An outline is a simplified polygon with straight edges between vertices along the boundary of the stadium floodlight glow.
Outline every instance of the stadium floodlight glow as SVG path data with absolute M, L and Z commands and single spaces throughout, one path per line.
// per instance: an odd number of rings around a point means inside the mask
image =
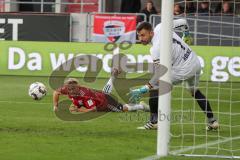
M 171 83 L 170 74 L 171 76 L 171 59 L 172 45 L 173 17 L 173 10 L 174 0 L 162 0 L 161 19 L 161 41 L 160 46 L 161 44 L 160 53 L 160 64 L 165 66 L 169 70 L 161 77 L 160 78 L 160 82 L 163 81 L 170 83 Z M 166 117 L 170 116 L 171 106 L 171 89 L 167 94 L 159 95 L 158 106 L 158 123 L 157 144 L 157 156 L 161 156 L 160 157 L 169 155 L 168 154 L 168 144 L 170 140 L 170 120 L 168 120 L 168 118 L 161 119 L 161 118 L 160 114 L 165 116 Z M 159 83 L 159 90 L 164 89 L 161 85 L 161 83 Z

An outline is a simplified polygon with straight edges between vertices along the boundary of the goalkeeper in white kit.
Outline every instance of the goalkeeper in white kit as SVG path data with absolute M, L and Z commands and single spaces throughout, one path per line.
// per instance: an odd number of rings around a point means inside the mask
M 186 19 L 179 19 L 174 21 L 174 29 L 178 28 L 183 31 L 183 40 L 173 31 L 172 51 L 172 55 L 171 59 L 172 65 L 171 76 L 172 84 L 174 85 L 182 82 L 186 82 L 187 88 L 193 97 L 197 102 L 202 110 L 207 116 L 208 122 L 206 129 L 209 130 L 214 130 L 219 128 L 219 124 L 214 116 L 209 102 L 206 98 L 197 87 L 198 87 L 199 79 L 201 70 L 201 66 L 197 56 L 191 49 L 188 45 L 191 41 L 189 34 L 189 28 Z M 155 73 L 151 80 L 145 85 L 137 89 L 131 90 L 129 94 L 131 95 L 130 101 L 134 102 L 139 100 L 142 94 L 150 92 L 149 104 L 150 106 L 150 120 L 144 126 L 138 128 L 145 129 L 157 129 L 158 111 L 158 81 L 160 76 L 160 44 L 161 24 L 157 25 L 154 30 L 151 24 L 147 22 L 143 22 L 138 25 L 137 30 L 138 37 L 142 44 L 146 45 L 150 43 L 152 44 L 150 51 L 154 64 Z M 161 53 L 162 54 L 166 53 Z

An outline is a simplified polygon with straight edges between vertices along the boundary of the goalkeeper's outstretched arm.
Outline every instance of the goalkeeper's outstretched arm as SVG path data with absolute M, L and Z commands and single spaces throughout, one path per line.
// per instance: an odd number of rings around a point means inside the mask
M 178 20 L 174 20 L 173 23 L 173 28 L 175 29 L 179 29 L 181 30 L 183 34 L 182 38 L 185 43 L 189 45 L 191 45 L 193 41 L 191 36 L 190 35 L 189 30 L 189 26 L 186 19 L 176 19 Z
M 175 29 L 179 29 L 183 32 L 189 31 L 189 26 L 186 19 L 176 19 L 178 20 L 174 20 L 173 23 L 173 28 Z

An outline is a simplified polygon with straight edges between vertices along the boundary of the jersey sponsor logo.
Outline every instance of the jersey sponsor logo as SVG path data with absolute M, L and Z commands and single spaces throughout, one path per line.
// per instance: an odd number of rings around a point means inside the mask
M 87 101 L 88 105 L 91 106 L 94 104 L 92 100 L 91 99 Z
M 83 101 L 82 100 L 78 100 L 78 103 L 81 107 L 83 105 Z

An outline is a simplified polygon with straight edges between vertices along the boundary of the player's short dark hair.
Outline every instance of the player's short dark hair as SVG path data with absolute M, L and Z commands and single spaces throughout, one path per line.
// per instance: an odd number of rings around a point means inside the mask
M 148 22 L 140 22 L 138 25 L 136 30 L 138 31 L 136 32 L 139 32 L 143 29 L 150 31 L 154 30 L 153 29 L 152 25 Z

